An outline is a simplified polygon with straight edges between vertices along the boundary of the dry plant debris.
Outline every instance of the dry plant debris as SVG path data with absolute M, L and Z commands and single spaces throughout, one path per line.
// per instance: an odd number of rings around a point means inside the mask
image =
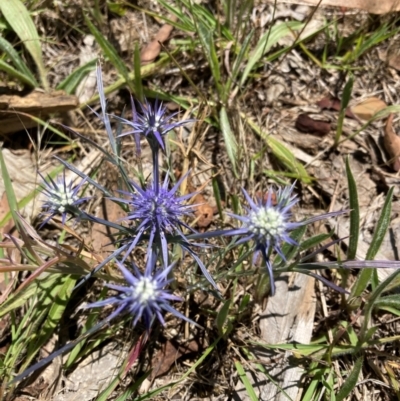
M 302 47 L 295 47 L 278 59 L 260 58 L 260 65 L 245 90 L 236 87 L 231 93 L 232 115 L 241 113 L 256 121 L 260 129 L 292 150 L 293 154 L 306 165 L 307 171 L 315 180 L 312 185 L 301 185 L 302 206 L 306 215 L 320 213 L 320 209 L 349 207 L 343 156 L 352 155 L 350 164 L 358 185 L 359 201 L 362 211 L 358 258 L 365 258 L 384 199 L 381 195 L 389 186 L 398 184 L 398 178 L 384 163 L 386 158 L 395 172 L 399 170 L 399 139 L 393 128 L 393 115 L 389 117 L 384 128 L 381 121 L 375 122 L 351 140 L 347 139 L 362 126 L 360 119 L 367 120 L 387 105 L 399 104 L 399 78 L 395 60 L 387 61 L 394 71 L 379 64 L 376 50 L 387 46 L 386 42 L 373 48 L 354 62 L 355 83 L 350 107 L 346 108 L 342 137 L 346 139 L 334 148 L 334 134 L 341 105 L 344 70 L 339 61 L 334 69 L 318 65 L 307 57 L 307 51 L 315 55 L 322 54 L 326 39 L 325 35 L 317 35 Z M 321 313 L 321 293 L 315 299 L 313 279 L 298 274 L 278 282 L 280 297 L 270 298 L 264 311 L 254 313 L 253 304 L 248 309 L 249 316 L 237 326 L 207 360 L 205 369 L 194 370 L 182 387 L 158 395 L 157 401 L 173 397 L 177 399 L 229 399 L 228 392 L 236 388 L 238 399 L 246 399 L 233 365 L 236 355 L 229 349 L 248 346 L 246 335 L 267 343 L 295 341 L 307 343 L 311 337 L 320 334 L 325 324 L 350 317 L 338 310 L 339 301 L 329 290 L 322 295 L 327 297 L 327 316 Z M 241 151 L 239 179 L 234 176 L 217 124 L 211 125 L 197 147 L 198 156 L 191 154 L 188 163 L 200 176 L 200 185 L 209 181 L 208 162 L 219 168 L 227 211 L 232 205 L 231 196 L 238 194 L 240 186 L 247 185 L 258 195 L 265 193 L 267 186 L 282 171 L 284 164 L 261 139 L 255 139 L 246 123 L 240 121 L 235 128 Z M 174 39 L 186 40 L 189 35 L 167 24 L 161 26 L 153 19 L 129 10 L 123 15 L 110 13 L 104 20 L 103 30 L 109 34 L 108 39 L 117 46 L 126 64 L 130 67 L 133 53 L 132 38 L 140 45 L 142 62 L 148 64 L 162 56 L 162 42 L 169 50 L 175 47 Z M 340 34 L 351 33 L 369 17 L 365 14 L 352 15 L 346 7 L 356 7 L 378 13 L 390 12 L 394 5 L 389 1 L 345 1 L 323 0 L 322 4 L 340 5 L 340 9 L 318 9 L 307 29 L 314 31 L 322 27 L 326 17 L 336 18 Z M 186 369 L 198 360 L 200 350 L 190 341 L 187 350 L 168 340 L 157 344 L 159 351 L 149 363 L 156 366 L 150 378 L 167 384 L 179 378 L 173 365 Z M 105 371 L 90 374 L 84 369 L 87 361 L 77 363 L 74 371 L 68 374 L 60 400 L 96 397 L 113 373 L 109 369 L 119 363 L 115 358 L 98 364 Z M 396 382 L 398 352 L 383 344 L 379 351 L 391 354 L 382 364 L 374 356 L 364 368 L 363 394 L 376 390 L 381 400 L 389 400 Z M 312 8 L 296 6 L 300 2 L 316 5 L 318 0 L 292 1 L 295 6 L 290 7 L 279 1 L 277 13 L 265 3 L 254 5 L 251 16 L 256 32 L 255 41 L 266 32 L 271 24 L 289 19 L 305 22 L 312 13 Z M 3 106 L 42 117 L 50 113 L 76 108 L 75 97 L 34 92 L 33 98 L 6 97 Z M 176 56 L 179 64 L 212 104 L 216 92 L 207 61 L 202 53 L 188 41 L 184 50 Z M 150 89 L 172 94 L 184 104 L 198 96 L 173 63 L 144 81 Z M 257 350 L 267 369 L 273 369 L 282 387 L 287 387 L 291 397 L 301 396 L 298 387 L 302 370 L 294 364 L 290 352 L 278 352 L 268 358 Z M 72 49 L 71 59 L 79 60 L 80 53 L 90 53 L 90 58 L 99 51 L 91 36 L 77 40 L 85 45 L 73 47 L 77 39 L 60 25 L 54 31 L 46 14 L 36 17 L 44 34 L 54 35 L 66 49 Z M 198 230 L 206 231 L 220 223 L 215 207 L 207 200 L 212 199 L 212 190 L 208 184 L 205 188 L 206 196 L 199 194 L 193 202 L 198 205 L 195 212 Z M 86 111 L 71 114 L 75 125 L 102 147 L 106 138 L 92 115 Z M 67 66 L 61 62 L 64 50 L 50 41 L 46 46 L 46 62 L 58 78 L 65 75 L 65 68 L 72 70 L 73 61 Z M 266 385 L 265 375 L 252 373 L 256 365 L 252 361 L 246 376 L 257 376 L 252 383 L 260 399 L 280 399 L 275 385 Z M 110 239 L 109 233 L 99 233 L 94 226 L 79 234 L 91 239 L 93 248 L 101 253 Z M 123 88 L 107 98 L 111 112 L 118 114 L 130 101 Z M 218 58 L 224 51 L 224 67 L 231 72 L 236 49 L 222 40 L 217 42 Z M 235 280 L 241 294 L 235 299 L 231 308 L 235 309 L 241 296 L 254 294 L 249 290 L 251 279 L 245 276 Z M 397 257 L 389 234 L 376 258 L 392 260 Z M 75 155 L 89 167 L 99 164 L 88 156 L 86 145 L 82 140 Z M 396 326 L 384 325 L 392 316 L 379 314 L 381 335 L 396 334 Z M 11 130 L 31 127 L 29 118 L 20 123 L 20 113 L 16 122 L 9 120 L 0 129 Z M 111 86 L 117 78 L 116 70 L 106 61 L 105 83 Z M 106 214 L 115 222 L 121 216 L 121 210 L 106 202 L 104 206 Z M 349 219 L 341 218 L 336 228 L 339 238 L 348 235 Z M 124 157 L 137 168 L 132 143 L 127 141 Z M 169 156 L 171 165 L 183 165 L 182 153 L 175 149 Z M 211 314 L 205 325 L 211 338 L 216 335 L 215 316 Z M 343 366 L 335 365 L 337 376 L 352 369 L 352 362 L 350 357 Z M 159 2 L 143 1 L 143 7 L 161 14 Z M 272 51 L 293 43 L 294 34 L 290 32 Z M 209 313 L 218 309 L 220 305 L 209 300 L 200 305 Z M 142 366 L 139 361 L 126 378 L 127 382 L 135 379 Z M 116 177 L 105 174 L 106 187 L 113 189 Z M 392 234 L 398 243 L 397 216 L 392 223 Z M 178 287 L 184 281 L 185 263 L 177 276 Z M 378 377 L 386 387 L 370 383 L 366 377 Z M 398 215 L 400 208 L 397 191 L 392 210 Z M 88 32 L 78 15 L 73 15 L 82 32 Z M 80 101 L 86 101 L 91 95 L 93 81 L 87 84 L 88 94 Z M 172 320 L 166 331 L 175 331 L 178 324 Z M 74 12 L 59 4 L 61 14 Z M 361 320 L 351 318 L 351 322 L 357 330 Z M 151 167 L 145 165 L 143 171 L 146 178 Z M 100 173 L 109 172 L 108 166 L 99 169 Z M 104 373 L 104 382 L 100 384 L 99 375 Z M 14 155 L 18 167 L 22 159 Z M 353 399 L 363 399 L 356 391 Z M 189 362 L 186 366 L 182 356 L 187 356 Z M 214 114 L 206 115 L 215 123 Z M 7 211 L 3 196 L 1 206 Z M 226 296 L 233 288 L 226 286 Z M 20 185 L 15 181 L 16 192 Z M 335 257 L 328 253 L 325 258 Z M 73 154 L 64 150 L 66 156 Z
M 344 9 L 351 8 L 359 9 L 374 14 L 383 14 L 398 11 L 400 10 L 400 3 L 396 0 L 277 0 L 277 3 L 298 4 L 305 4 L 315 6 L 331 6 L 340 8 Z

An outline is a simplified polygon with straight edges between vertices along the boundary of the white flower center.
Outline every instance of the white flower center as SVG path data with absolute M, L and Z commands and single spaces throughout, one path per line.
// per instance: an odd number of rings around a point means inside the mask
M 142 277 L 138 283 L 137 284 L 133 292 L 133 296 L 138 299 L 138 301 L 142 304 L 146 304 L 151 301 L 155 300 L 157 296 L 157 288 L 154 282 L 151 278 L 146 277 Z
M 51 202 L 52 200 L 53 204 L 58 205 L 58 211 L 62 213 L 65 211 L 67 206 L 73 205 L 74 202 L 78 200 L 78 196 L 74 194 L 72 190 L 67 189 L 64 192 L 64 188 L 58 188 L 58 191 L 53 191 Z
M 254 233 L 254 234 L 263 236 L 269 238 L 279 236 L 285 232 L 285 223 L 284 218 L 281 213 L 277 210 L 273 208 L 264 208 L 260 207 L 257 211 L 252 211 L 249 216 L 248 229 Z

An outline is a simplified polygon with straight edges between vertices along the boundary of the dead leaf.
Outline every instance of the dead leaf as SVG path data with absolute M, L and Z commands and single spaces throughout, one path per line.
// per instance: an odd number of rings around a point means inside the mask
M 208 203 L 202 194 L 198 194 L 193 197 L 193 202 L 198 205 L 194 207 L 194 213 L 196 218 L 197 226 L 200 228 L 207 228 L 211 224 L 213 220 L 213 216 L 215 212 L 214 208 Z
M 147 64 L 155 60 L 155 59 L 159 54 L 161 50 L 161 44 L 165 42 L 169 37 L 174 27 L 168 24 L 163 25 L 150 43 L 142 49 L 140 57 L 141 57 L 141 64 Z
M 268 201 L 269 193 L 268 191 L 264 193 L 261 191 L 257 191 L 255 194 L 258 199 L 262 199 L 264 203 Z M 274 207 L 277 203 L 277 200 L 275 192 L 274 191 L 271 195 L 271 202 Z
M 326 135 L 330 132 L 331 128 L 331 123 L 324 121 L 316 120 L 312 118 L 306 114 L 300 114 L 297 119 L 295 123 L 295 127 L 300 131 L 306 133 L 318 135 L 322 136 Z
M 150 381 L 168 372 L 176 361 L 181 357 L 190 353 L 199 351 L 199 345 L 197 341 L 193 340 L 186 344 L 180 345 L 172 342 L 168 340 L 158 352 L 154 355 L 151 365 L 154 367 L 150 376 Z
M 385 148 L 389 155 L 391 160 L 391 165 L 394 171 L 400 171 L 400 138 L 395 132 L 393 128 L 393 121 L 394 115 L 390 114 L 387 120 L 386 127 L 385 126 L 384 144 Z
M 378 0 L 321 0 L 277 0 L 277 3 L 302 4 L 322 7 L 325 6 L 333 6 L 343 8 L 354 8 L 366 11 L 373 14 L 383 14 L 395 11 L 400 11 L 400 2 L 397 0 L 384 0 L 386 1 Z M 269 0 L 270 3 L 274 3 L 275 0 Z
M 324 97 L 324 98 L 317 102 L 317 104 L 322 110 L 326 109 L 329 110 L 340 111 L 341 109 L 341 101 L 337 98 Z M 345 116 L 350 118 L 357 119 L 357 118 L 353 113 L 350 108 L 347 108 L 345 112 Z
M 375 97 L 371 97 L 352 107 L 351 106 L 351 111 L 360 119 L 365 120 L 369 120 L 373 115 L 387 107 L 386 103 L 380 99 Z

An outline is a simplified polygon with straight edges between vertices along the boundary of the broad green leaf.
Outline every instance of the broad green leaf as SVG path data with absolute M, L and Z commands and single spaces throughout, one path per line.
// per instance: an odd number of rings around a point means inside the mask
M 351 392 L 355 387 L 357 383 L 359 375 L 363 366 L 364 359 L 362 355 L 356 361 L 352 370 L 336 396 L 336 401 L 343 401 Z
M 360 218 L 358 197 L 357 186 L 353 175 L 350 168 L 349 157 L 346 160 L 346 172 L 348 184 L 349 194 L 350 216 L 349 243 L 347 255 L 347 258 L 351 260 L 356 258 L 359 235 Z
M 240 81 L 240 85 L 244 85 L 250 73 L 254 67 L 269 50 L 283 37 L 287 35 L 292 35 L 296 31 L 301 30 L 306 24 L 295 21 L 285 22 L 281 24 L 275 25 L 261 37 L 256 47 L 250 56 Z
M 57 89 L 62 90 L 69 94 L 73 94 L 80 83 L 89 73 L 95 69 L 96 65 L 97 59 L 94 59 L 77 68 L 57 86 Z
M 35 26 L 27 9 L 23 3 L 19 0 L 0 0 L 0 10 L 10 26 L 21 40 L 28 51 L 31 55 L 38 69 L 40 79 L 44 89 L 48 91 L 49 87 L 47 80 L 47 73 L 43 61 L 40 39 Z
M 25 63 L 11 44 L 6 40 L 0 36 L 0 48 L 9 58 L 13 64 L 16 69 L 32 83 L 31 86 L 35 87 L 39 85 L 38 84 L 34 76 Z
M 222 107 L 220 111 L 220 123 L 228 156 L 231 162 L 233 167 L 233 171 L 236 177 L 238 177 L 237 170 L 238 150 L 238 146 L 234 135 L 231 129 L 226 108 Z

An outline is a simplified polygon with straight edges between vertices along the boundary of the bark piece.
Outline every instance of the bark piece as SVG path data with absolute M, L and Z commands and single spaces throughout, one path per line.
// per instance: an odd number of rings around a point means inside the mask
M 383 14 L 400 10 L 400 2 L 397 0 L 384 0 L 386 1 L 378 0 L 318 0 L 277 0 L 277 3 L 300 4 L 316 6 L 322 7 L 325 6 L 334 6 L 342 8 L 353 8 L 363 10 L 373 14 Z M 269 3 L 274 3 L 275 0 L 268 0 Z
M 34 127 L 39 124 L 30 117 L 37 117 L 44 118 L 53 113 L 60 113 L 75 109 L 78 105 L 78 97 L 66 94 L 62 91 L 57 91 L 50 93 L 46 93 L 38 91 L 34 91 L 25 96 L 17 95 L 0 95 L 0 134 L 7 134 Z
M 267 344 L 296 343 L 308 344 L 311 340 L 315 311 L 316 302 L 314 290 L 314 279 L 308 276 L 300 274 L 291 275 L 287 274 L 281 276 L 276 282 L 276 295 L 268 300 L 267 306 L 260 318 L 261 341 Z M 292 400 L 296 400 L 301 390 L 301 377 L 304 371 L 290 361 L 291 352 L 284 353 L 272 351 L 268 352 L 256 348 L 253 352 L 258 360 L 263 360 L 268 368 L 268 375 L 274 378 L 275 384 L 266 377 L 247 371 L 247 376 L 252 383 L 259 400 L 268 401 L 288 401 L 287 396 L 282 393 L 279 388 L 283 389 Z M 250 399 L 240 382 L 233 397 L 235 401 L 246 401 Z

